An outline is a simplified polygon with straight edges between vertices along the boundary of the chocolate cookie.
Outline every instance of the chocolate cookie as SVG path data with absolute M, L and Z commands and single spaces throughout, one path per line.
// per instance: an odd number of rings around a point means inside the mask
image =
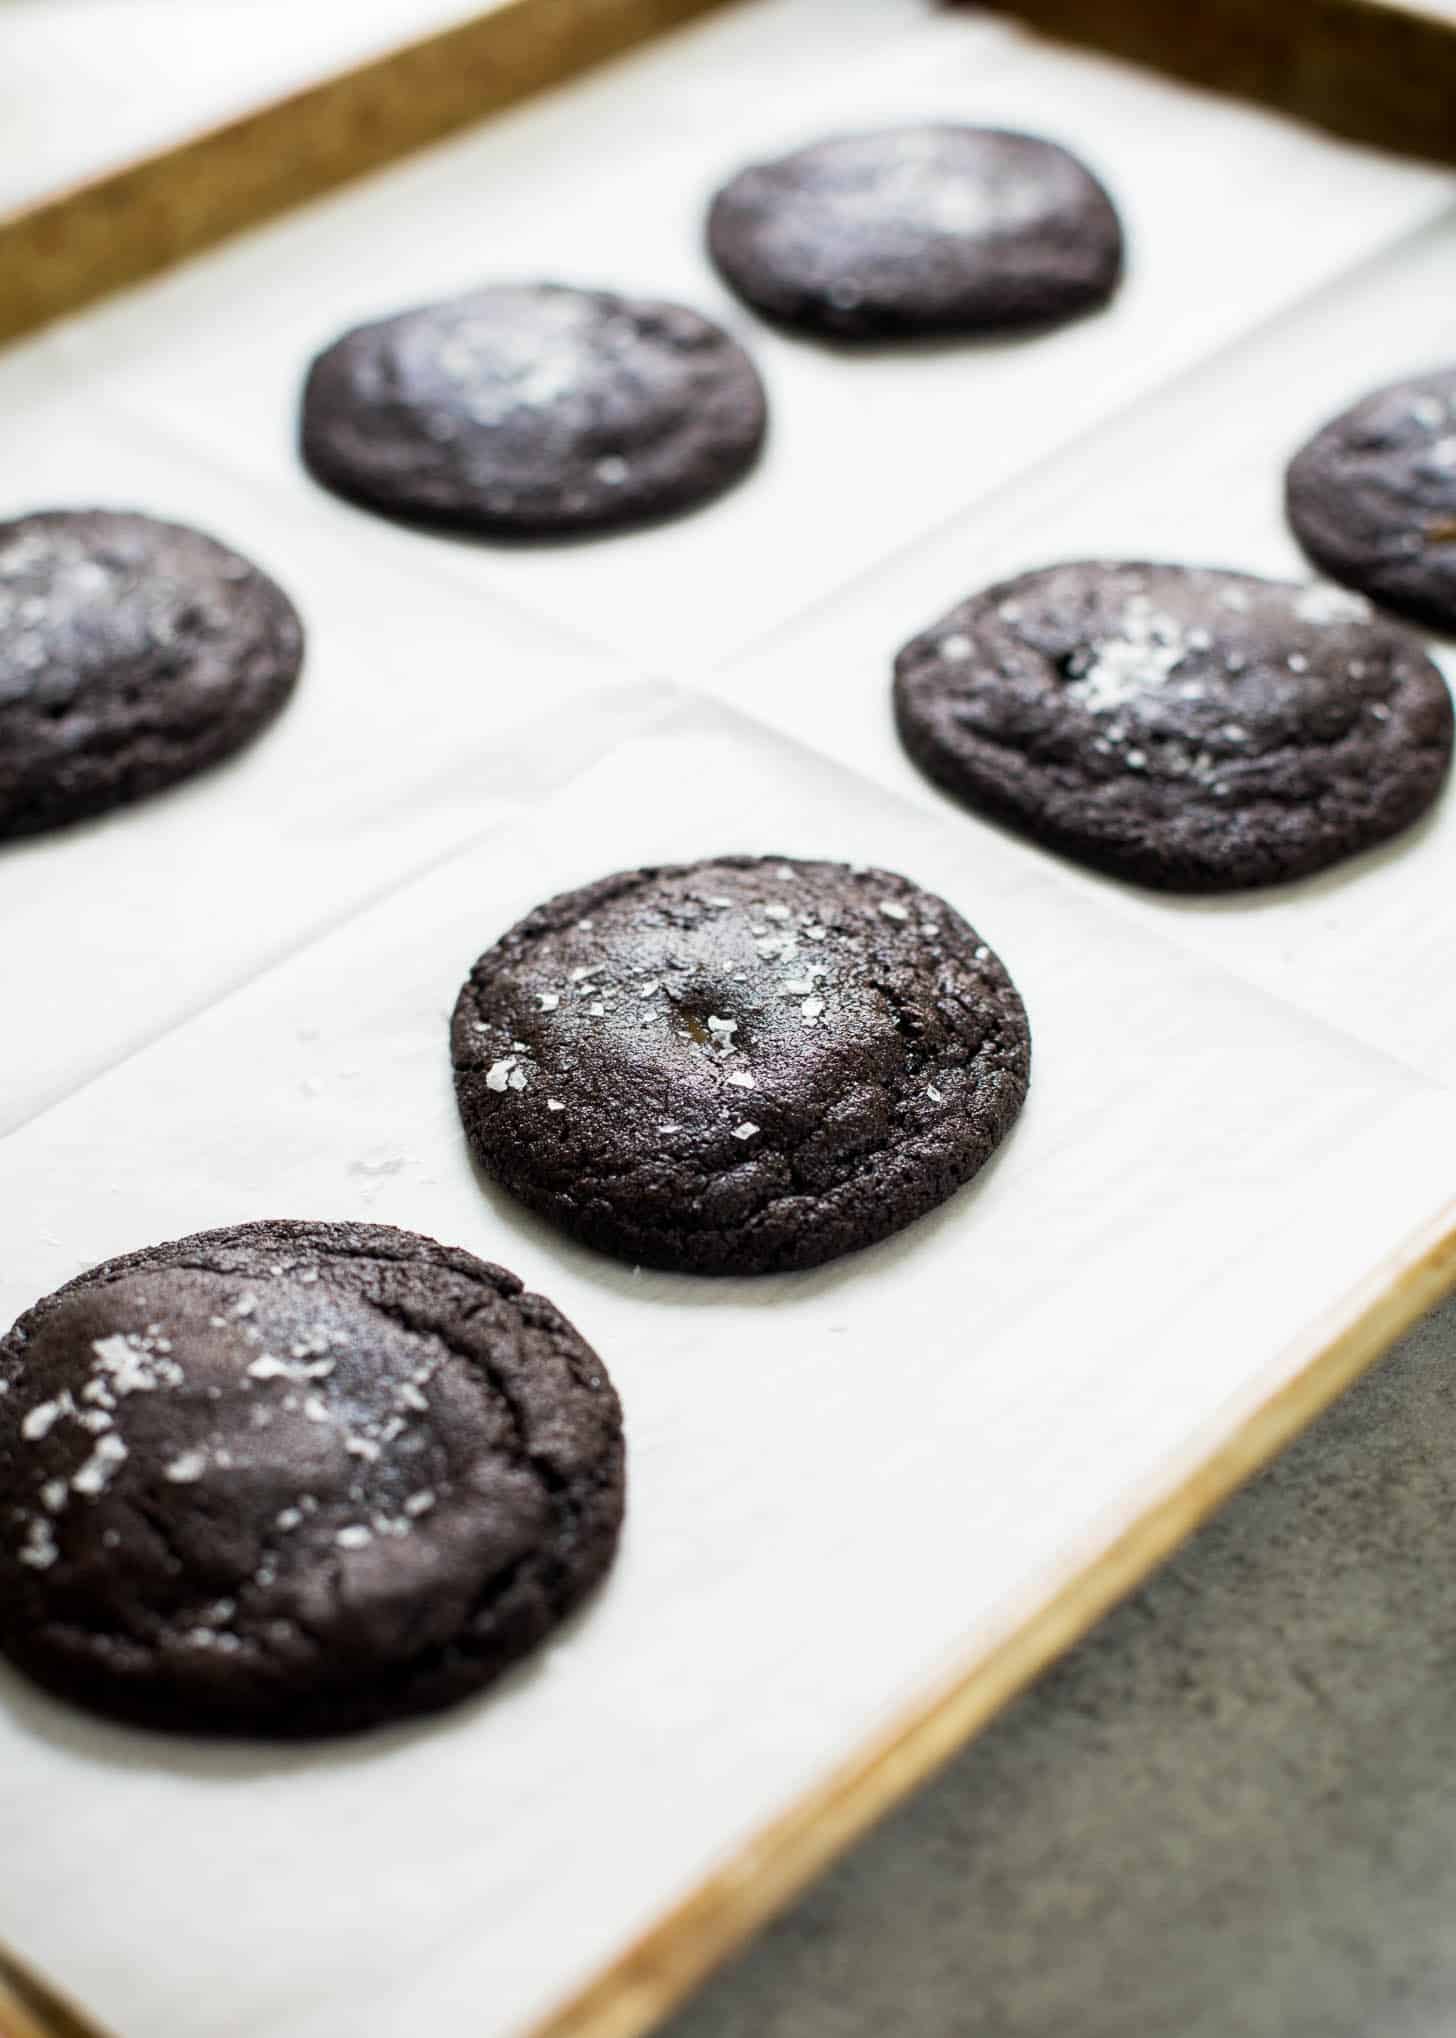
M 1383 604 L 1443 632 L 1456 632 L 1456 367 L 1399 382 L 1377 390 L 1324 426 L 1293 458 L 1286 477 L 1287 512 L 1293 531 L 1309 557 L 1324 571 Z
M 699 314 L 675 304 L 550 285 L 492 287 L 353 329 L 321 355 L 309 370 L 303 402 L 301 452 L 313 475 L 340 494 L 394 515 L 499 536 L 544 536 L 604 530 L 690 508 L 723 491 L 750 467 L 765 437 L 766 411 L 762 385 L 748 356 L 726 333 Z
M 1307 875 L 1399 833 L 1432 805 L 1448 769 L 1453 709 L 1442 677 L 1410 633 L 1375 619 L 1365 601 L 1328 586 L 1301 586 L 1232 572 L 1165 565 L 1083 562 L 1026 573 L 972 597 L 908 643 L 896 659 L 895 712 L 904 747 L 925 774 L 972 806 L 1077 860 L 1126 879 L 1167 890 L 1212 891 L 1260 886 Z
M 624 872 L 552 900 L 524 919 L 479 959 L 456 1004 L 451 1040 L 458 1102 L 471 1145 L 481 1165 L 531 1208 L 590 1245 L 638 1264 L 701 1273 L 755 1273 L 809 1267 L 884 1238 L 940 1203 L 981 1168 L 1013 1124 L 1028 1085 L 1029 1035 L 1022 1003 L 1002 964 L 950 906 L 892 873 L 827 863 L 729 857 L 696 865 Z
M 542 1639 L 610 1566 L 624 1503 L 620 1407 L 598 1358 L 552 1306 L 498 1267 L 389 1226 L 274 1221 L 208 1232 L 106 1262 L 33 1306 L 0 1344 L 0 1652 L 62 1697 L 130 1721 L 189 1732 L 281 1738 L 336 1734 L 441 1708 L 478 1690 Z
M 130 512 L 56 510 L 0 523 L 0 837 L 28 835 L 144 798 L 238 750 L 278 713 L 293 688 L 303 655 L 300 618 L 278 587 L 247 560 L 197 531 Z
M 741 297 L 773 319 L 816 334 L 849 340 L 992 332 L 1058 323 L 1098 306 L 1114 293 L 1122 268 L 1122 233 L 1106 190 L 1079 161 L 1060 146 L 1031 135 L 943 124 L 836 136 L 740 172 L 716 194 L 708 217 L 708 247 L 721 274 Z

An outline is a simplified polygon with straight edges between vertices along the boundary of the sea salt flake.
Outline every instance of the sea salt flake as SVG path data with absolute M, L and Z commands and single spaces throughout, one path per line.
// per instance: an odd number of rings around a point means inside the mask
M 766 906 L 762 909 L 766 918 L 779 922 L 788 921 L 791 917 L 791 908 L 781 904 L 772 904 Z
M 709 1015 L 706 1022 L 709 1031 L 725 1049 L 732 1046 L 732 1037 L 737 1030 L 739 1023 L 735 1020 L 722 1018 L 716 1015 Z
M 275 1527 L 284 1532 L 292 1531 L 301 1525 L 304 1519 L 303 1510 L 295 1505 L 281 1510 L 275 1517 Z
M 418 1518 L 432 1510 L 436 1506 L 437 1496 L 433 1491 L 426 1489 L 409 1496 L 403 1503 L 403 1514 L 412 1519 Z
M 376 1462 L 381 1454 L 380 1445 L 371 1439 L 356 1435 L 350 1435 L 346 1440 L 346 1453 L 360 1458 L 367 1462 Z
M 659 1133 L 668 1134 L 679 1132 L 682 1128 L 679 1123 L 670 1121 L 658 1123 L 657 1129 Z
M 69 1495 L 69 1489 L 66 1482 L 60 1479 L 46 1481 L 40 1488 L 40 1495 L 43 1505 L 52 1513 L 59 1513 L 64 1509 Z
M 954 662 L 963 661 L 969 657 L 972 649 L 971 640 L 965 634 L 955 633 L 940 640 L 939 649 L 940 655 L 947 660 Z
M 1286 661 L 1289 670 L 1295 673 L 1305 673 L 1308 669 L 1308 658 L 1303 654 L 1296 652 L 1290 654 Z
M 756 1135 L 760 1129 L 758 1125 L 751 1121 L 744 1120 L 732 1129 L 732 1136 L 737 1139 L 745 1141 Z
M 329 1412 L 326 1404 L 319 1396 L 306 1396 L 303 1403 L 303 1413 L 307 1419 L 316 1423 L 323 1423 L 329 1420 Z
M 591 1004 L 588 1008 L 589 1014 L 592 1016 L 601 1017 L 606 1015 L 606 1008 L 604 1004 L 598 1001 Z
M 564 1111 L 565 1107 L 564 1103 L 559 1100 L 549 1097 L 546 1101 L 546 1107 L 549 1112 L 555 1113 Z
M 909 912 L 904 906 L 892 901 L 881 901 L 878 905 L 879 912 L 886 917 L 896 921 L 903 922 L 909 920 Z
M 201 1450 L 193 1450 L 179 1454 L 164 1467 L 164 1476 L 169 1482 L 181 1484 L 194 1483 L 202 1477 L 206 1467 L 206 1454 Z
M 134 1332 L 93 1341 L 92 1349 L 105 1380 L 94 1380 L 83 1392 L 84 1397 L 114 1408 L 110 1395 L 124 1396 L 182 1384 L 184 1376 L 177 1363 L 165 1355 L 171 1349 L 170 1342 L 149 1333 L 145 1339 Z
M 107 1434 L 99 1437 L 91 1455 L 72 1478 L 71 1484 L 74 1491 L 92 1497 L 99 1495 L 109 1483 L 119 1465 L 128 1457 L 126 1444 L 116 1434 Z
M 340 1529 L 333 1538 L 338 1547 L 346 1549 L 357 1549 L 368 1545 L 373 1539 L 373 1531 L 367 1525 L 357 1524 Z
M 1097 643 L 1088 669 L 1074 680 L 1071 687 L 1078 700 L 1093 713 L 1107 713 L 1162 685 L 1187 652 L 1188 645 L 1173 617 L 1156 612 L 1145 594 L 1134 594 L 1128 599 L 1121 616 L 1118 633 Z
M 257 1297 L 250 1292 L 240 1297 L 234 1304 L 231 1312 L 234 1317 L 245 1318 L 253 1314 L 257 1307 Z
M 508 1079 L 510 1089 L 514 1091 L 523 1091 L 527 1086 L 527 1078 L 525 1072 L 519 1068 L 515 1068 L 510 1073 Z
M 944 1101 L 943 1093 L 933 1085 L 928 1085 L 926 1093 L 929 1099 L 937 1103 Z
M 1364 598 L 1343 589 L 1323 584 L 1314 584 L 1300 592 L 1294 603 L 1294 612 L 1300 619 L 1320 624 L 1369 619 L 1372 612 L 1370 605 Z
M 26 1539 L 19 1552 L 19 1561 L 29 1567 L 36 1569 L 47 1569 L 57 1561 L 59 1553 L 50 1524 L 42 1517 L 34 1517 L 29 1523 Z
M 58 1420 L 65 1416 L 75 1414 L 75 1405 L 69 1391 L 65 1390 L 53 1400 L 37 1406 L 28 1413 L 21 1423 L 21 1434 L 26 1441 L 38 1441 L 44 1438 Z
M 660 980 L 652 980 L 639 988 L 638 995 L 643 1000 L 652 998 L 661 988 Z
M 816 995 L 804 1000 L 800 1007 L 801 1013 L 806 1023 L 811 1024 L 815 1023 L 822 1014 L 825 1008 L 824 1000 Z
M 1441 401 L 1436 397 L 1422 394 L 1413 399 L 1409 406 L 1409 414 L 1414 422 L 1426 430 L 1437 430 L 1443 425 L 1445 412 Z
M 739 1071 L 729 1075 L 727 1081 L 731 1085 L 747 1089 L 755 1088 L 755 1078 L 746 1071 Z
M 559 994 L 554 992 L 543 992 L 537 994 L 538 1007 L 543 1012 L 551 1012 L 558 1008 L 560 1001 Z
M 501 1093 L 505 1092 L 509 1083 L 510 1072 L 514 1066 L 514 1056 L 495 1061 L 487 1072 L 486 1081 L 487 1088 L 494 1092 Z

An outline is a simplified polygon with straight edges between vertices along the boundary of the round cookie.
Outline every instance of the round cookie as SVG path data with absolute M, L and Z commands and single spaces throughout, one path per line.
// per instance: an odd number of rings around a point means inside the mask
M 664 302 L 546 284 L 491 287 L 352 329 L 313 362 L 304 391 L 301 442 L 304 461 L 321 482 L 346 497 L 400 517 L 497 536 L 537 537 L 608 530 L 691 508 L 722 492 L 750 468 L 765 437 L 764 388 L 747 354 L 723 330 L 690 309 Z
M 746 1274 L 810 1267 L 886 1237 L 941 1202 L 979 1171 L 1011 1127 L 1027 1090 L 1030 1046 L 1025 1010 L 1003 966 L 952 908 L 893 873 L 828 863 L 729 857 L 688 866 L 627 871 L 552 900 L 521 921 L 479 959 L 457 1002 L 451 1035 L 457 1097 L 470 1144 L 481 1165 L 530 1208 L 588 1244 L 634 1263 L 697 1273 Z
M 100 510 L 54 510 L 0 523 L 0 838 L 31 834 L 142 799 L 237 751 L 277 714 L 293 688 L 303 656 L 298 614 L 277 586 L 247 560 L 195 530 L 135 513 Z
M 1442 677 L 1410 633 L 1375 618 L 1364 600 L 1327 586 L 1284 583 L 1233 572 L 1141 563 L 1077 562 L 1023 574 L 972 597 L 908 643 L 896 659 L 894 702 L 901 741 L 922 772 L 978 810 L 1087 865 L 1159 889 L 1202 892 L 1253 887 L 1305 876 L 1395 835 L 1431 806 L 1447 772 L 1452 742 L 1452 705 Z
M 1456 367 L 1392 384 L 1375 391 L 1323 427 L 1293 458 L 1286 476 L 1286 506 L 1291 527 L 1306 553 L 1323 571 L 1390 608 L 1443 632 L 1456 633 Z
M 106 1262 L 34 1305 L 0 1343 L 0 1654 L 62 1697 L 126 1720 L 189 1732 L 279 1738 L 336 1734 L 438 1709 L 474 1693 L 541 1640 L 608 1569 L 624 1507 L 620 1406 L 598 1358 L 554 1308 L 503 1270 L 414 1234 L 383 1226 L 276 1221 L 208 1232 Z
M 986 333 L 1050 325 L 1085 312 L 1110 298 L 1121 275 L 1123 248 L 1119 219 L 1104 188 L 1076 158 L 1055 143 L 1024 134 L 969 126 L 937 125 L 838 135 L 738 172 L 715 196 L 708 217 L 708 250 L 724 278 L 740 296 L 770 318 L 812 333 L 847 340 Z

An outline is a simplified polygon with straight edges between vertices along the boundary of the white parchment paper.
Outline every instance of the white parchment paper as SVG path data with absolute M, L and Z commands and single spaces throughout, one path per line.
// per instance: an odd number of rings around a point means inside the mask
M 318 1752 L 216 1751 L 105 1728 L 0 1677 L 0 1772 L 6 1783 L 3 1913 L 14 1941 L 128 2038 L 195 2038 L 199 2002 L 211 2037 L 401 2038 L 432 2026 L 514 2031 L 955 1652 L 984 1642 L 1090 1556 L 1132 1508 L 1276 1378 L 1284 1340 L 1440 1200 L 1451 1128 L 1446 1097 L 1395 1062 L 1190 959 L 1013 844 L 978 840 L 709 705 L 691 703 L 582 773 L 527 824 L 464 851 L 36 1119 L 0 1146 L 9 1227 L 0 1314 L 107 1252 L 195 1227 L 275 1212 L 403 1221 L 501 1260 L 551 1292 L 601 1349 L 625 1397 L 631 1442 L 631 1521 L 617 1573 L 563 1638 L 497 1693 L 436 1723 Z M 1025 994 L 1036 1034 L 1032 1101 L 1001 1159 L 940 1213 L 880 1248 L 805 1277 L 724 1283 L 639 1274 L 565 1245 L 477 1181 L 463 1153 L 448 1082 L 445 1013 L 471 958 L 533 899 L 614 863 L 727 849 L 843 854 L 904 869 L 950 898 L 1002 949 Z
M 897 759 L 884 704 L 893 645 L 980 579 L 1075 547 L 1288 562 L 1271 504 L 1283 446 L 1401 345 L 1438 355 L 1452 180 L 911 0 L 764 0 L 354 190 L 12 354 L 0 367 L 8 431 L 2 506 L 103 499 L 193 518 L 254 554 L 298 595 L 313 641 L 297 703 L 245 759 L 162 801 L 0 859 L 8 988 L 0 1095 L 0 1318 L 104 1254 L 208 1225 L 275 1213 L 394 1220 L 499 1258 L 555 1297 L 603 1352 L 628 1406 L 632 1491 L 626 1543 L 609 1586 L 555 1645 L 487 1698 L 440 1721 L 327 1751 L 205 1750 L 106 1728 L 0 1677 L 0 1934 L 127 2038 L 416 2038 L 425 2029 L 518 2032 L 940 1670 L 992 1647 L 1285 1376 L 1287 1342 L 1448 1195 L 1456 999 L 1432 964 L 1448 824 L 1328 885 L 1222 912 L 1147 902 L 1065 868 L 937 801 Z M 449 1091 L 444 1017 L 474 954 L 550 890 L 637 861 L 735 849 L 874 860 L 943 892 L 1002 950 L 1029 1003 L 1036 1043 L 1032 1101 L 1000 1160 L 940 1213 L 868 1254 L 793 1280 L 704 1284 L 634 1273 L 566 1246 L 484 1186 L 467 1166 Z M 772 389 L 775 436 L 762 470 L 725 503 L 661 532 L 537 553 L 480 549 L 379 525 L 317 491 L 295 466 L 292 405 L 306 354 L 351 319 L 514 271 L 675 292 L 720 311 L 752 344 Z M 696 248 L 703 197 L 736 161 L 834 125 L 950 115 L 1032 126 L 1079 145 L 1111 183 L 1132 229 L 1129 285 L 1109 313 L 1036 343 L 848 357 L 765 333 L 719 291 Z

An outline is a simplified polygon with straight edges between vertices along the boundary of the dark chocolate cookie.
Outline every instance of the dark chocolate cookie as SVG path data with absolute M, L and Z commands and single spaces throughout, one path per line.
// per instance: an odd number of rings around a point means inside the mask
M 725 279 L 750 304 L 776 320 L 817 334 L 852 340 L 985 332 L 1043 326 L 1081 314 L 1111 297 L 1122 270 L 1122 233 L 1106 190 L 1076 158 L 1056 144 L 1026 134 L 943 124 L 836 136 L 742 171 L 716 194 L 708 217 L 708 250 Z
M 39 1682 L 73 1701 L 140 1724 L 201 1733 L 288 1738 L 341 1733 L 441 1708 L 476 1691 L 536 1644 L 608 1569 L 624 1505 L 620 1406 L 598 1358 L 557 1311 L 505 1271 L 416 1235 L 383 1226 L 276 1221 L 207 1232 L 106 1262 L 33 1306 L 0 1344 L 0 1651 Z
M 470 1143 L 481 1164 L 527 1205 L 588 1244 L 636 1263 L 699 1273 L 753 1273 L 809 1267 L 886 1237 L 944 1200 L 986 1162 L 1014 1122 L 1028 1085 L 1029 1037 L 1023 1006 L 1002 964 L 949 905 L 891 873 L 827 863 L 729 857 L 696 865 L 625 872 L 545 903 L 478 960 L 457 1002 L 451 1037 L 457 1096 Z
M 195 530 L 130 512 L 55 510 L 0 523 L 0 837 L 30 834 L 144 798 L 237 751 L 279 711 L 293 688 L 303 655 L 300 618 L 278 587 L 245 559 Z
M 345 496 L 402 517 L 501 536 L 544 536 L 603 530 L 690 508 L 723 491 L 750 467 L 764 438 L 766 413 L 763 387 L 748 356 L 723 330 L 695 312 L 675 304 L 551 285 L 492 287 L 353 329 L 322 354 L 309 369 L 302 411 L 302 457 L 319 480 Z
M 1293 458 L 1286 477 L 1288 519 L 1303 549 L 1322 570 L 1387 606 L 1443 632 L 1456 632 L 1456 367 L 1396 383 L 1375 391 L 1323 427 Z
M 1232 572 L 1155 564 L 1079 562 L 1026 573 L 967 600 L 905 646 L 896 660 L 895 711 L 904 746 L 925 774 L 972 806 L 1077 860 L 1126 879 L 1167 890 L 1211 891 L 1259 886 L 1307 875 L 1399 833 L 1431 806 L 1448 771 L 1453 709 L 1442 677 L 1409 632 L 1375 619 L 1364 600 L 1328 586 L 1290 584 Z

